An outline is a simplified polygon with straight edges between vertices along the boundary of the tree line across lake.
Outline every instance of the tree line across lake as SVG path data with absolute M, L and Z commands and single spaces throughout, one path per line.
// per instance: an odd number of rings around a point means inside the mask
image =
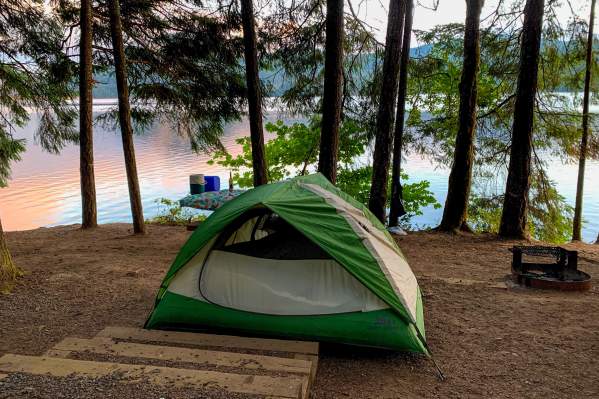
M 301 0 L 86 0 L 32 1 L 4 0 L 0 4 L 0 184 L 8 184 L 11 163 L 18 160 L 27 143 L 13 136 L 15 128 L 26 125 L 32 108 L 41 116 L 36 138 L 45 150 L 57 153 L 69 142 L 79 143 L 83 229 L 97 227 L 93 148 L 93 123 L 117 123 L 121 132 L 135 235 L 146 233 L 132 137 L 158 121 L 170 125 L 175 133 L 188 139 L 192 150 L 213 153 L 213 161 L 232 169 L 236 183 L 243 187 L 256 186 L 316 170 L 368 206 L 378 219 L 392 227 L 405 222 L 425 205 L 437 205 L 425 182 L 408 182 L 402 171 L 402 154 L 421 153 L 451 168 L 440 231 L 496 231 L 501 237 L 522 238 L 532 237 L 553 242 L 581 239 L 583 189 L 585 160 L 599 158 L 599 140 L 592 133 L 593 119 L 588 107 L 597 87 L 591 78 L 598 66 L 593 50 L 594 1 L 579 11 L 568 1 L 570 18 L 557 18 L 563 5 L 553 0 L 497 0 L 485 8 L 485 0 L 466 0 L 458 5 L 467 9 L 464 23 L 440 25 L 426 31 L 412 29 L 421 4 L 410 0 L 390 0 L 385 41 L 381 43 L 376 29 L 361 17 L 369 2 Z M 579 174 L 575 208 L 569 206 L 545 174 L 546 159 L 579 162 Z M 108 75 L 116 82 L 118 106 L 94 119 L 92 112 L 94 77 Z M 250 136 L 241 140 L 243 154 L 233 157 L 219 143 L 225 123 L 239 119 L 245 111 L 249 116 Z M 281 109 L 306 116 L 308 122 L 262 124 L 263 104 L 274 94 Z M 13 264 L 0 226 L 0 286 L 7 289 L 22 271 Z M 501 175 L 506 175 L 505 191 L 499 194 L 484 189 Z M 373 159 L 365 165 L 356 162 L 371 151 Z M 276 135 L 265 144 L 264 129 Z

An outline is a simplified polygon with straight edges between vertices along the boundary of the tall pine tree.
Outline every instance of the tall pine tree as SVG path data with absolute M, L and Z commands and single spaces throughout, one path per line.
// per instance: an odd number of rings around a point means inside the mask
M 520 63 L 512 128 L 512 138 L 508 174 L 499 231 L 499 235 L 505 237 L 524 238 L 528 236 L 527 218 L 531 173 L 531 163 L 535 98 L 537 93 L 539 60 L 544 9 L 544 0 L 527 0 L 524 10 L 524 20 L 521 38 Z
M 575 206 L 573 224 L 573 230 L 572 241 L 581 241 L 582 219 L 583 197 L 584 188 L 585 167 L 588 148 L 589 134 L 589 114 L 590 92 L 592 73 L 592 67 L 593 45 L 594 38 L 593 33 L 595 14 L 595 8 L 596 0 L 591 0 L 591 6 L 586 47 L 585 74 L 583 101 L 582 128 L 582 135 L 580 143 L 579 165 L 577 183 Z
M 145 228 L 139 183 L 135 155 L 133 137 L 133 129 L 131 123 L 131 112 L 129 98 L 129 92 L 127 76 L 127 61 L 124 50 L 122 26 L 119 0 L 109 0 L 110 22 L 115 72 L 118 95 L 119 119 L 125 162 L 126 172 L 128 184 L 129 196 L 135 234 L 145 234 Z
M 245 62 L 248 104 L 252 153 L 252 158 L 254 186 L 264 185 L 268 183 L 267 167 L 264 150 L 264 142 L 262 112 L 262 99 L 259 75 L 259 66 L 257 52 L 257 44 L 253 6 L 253 0 L 240 0 L 241 6 L 241 14 L 243 29 Z
M 93 98 L 92 94 L 93 82 L 93 61 L 92 56 L 93 34 L 93 17 L 92 0 L 81 0 L 80 15 L 79 70 L 79 118 L 80 130 L 79 134 L 80 150 L 80 176 L 82 204 L 82 229 L 97 227 L 97 210 L 95 180 L 93 148 Z
M 402 44 L 404 19 L 406 8 L 405 0 L 390 0 L 383 70 L 382 83 L 378 111 L 376 121 L 376 138 L 373 159 L 373 171 L 369 202 L 369 208 L 380 221 L 385 223 L 386 213 L 388 177 L 392 140 L 392 133 L 398 83 L 398 76 Z
M 468 230 L 467 221 L 467 213 L 472 181 L 472 172 L 474 160 L 474 146 L 476 130 L 477 90 L 477 83 L 480 60 L 480 17 L 484 0 L 466 0 L 466 18 L 464 38 L 464 49 L 462 73 L 459 87 L 460 101 L 458 119 L 458 130 L 456 138 L 454 157 L 449 178 L 448 189 L 443 215 L 439 229 L 445 231 Z
M 324 89 L 322 107 L 322 118 L 320 148 L 318 170 L 334 184 L 336 181 L 336 175 L 339 140 L 339 128 L 341 120 L 343 77 L 343 53 L 344 31 L 344 0 L 327 0 L 325 57 L 324 76 Z
M 45 150 L 56 154 L 67 142 L 76 141 L 76 131 L 72 128 L 77 114 L 67 102 L 73 95 L 70 87 L 73 68 L 73 64 L 64 54 L 61 47 L 63 32 L 61 27 L 41 3 L 12 0 L 2 0 L 0 6 L 0 187 L 7 186 L 10 175 L 11 163 L 18 161 L 25 148 L 25 141 L 14 137 L 15 128 L 24 128 L 31 116 L 31 109 L 39 115 L 40 122 L 35 135 L 37 140 Z M 22 274 L 21 270 L 14 264 L 0 222 L 0 292 L 5 292 L 10 290 L 16 278 Z
M 411 47 L 412 26 L 414 13 L 414 4 L 413 0 L 406 0 L 406 6 L 403 39 L 399 75 L 399 83 L 394 138 L 392 165 L 391 192 L 389 220 L 389 227 L 398 226 L 400 216 L 407 214 L 403 204 L 403 190 L 401 182 L 401 162 L 405 122 L 407 88 L 408 78 L 408 69 Z

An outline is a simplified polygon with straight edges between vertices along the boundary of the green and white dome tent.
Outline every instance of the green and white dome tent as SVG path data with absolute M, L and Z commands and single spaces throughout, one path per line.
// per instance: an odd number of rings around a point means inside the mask
M 260 335 L 333 342 L 427 353 L 425 338 L 421 292 L 415 277 L 399 247 L 381 224 L 367 208 L 335 187 L 323 175 L 315 174 L 254 188 L 225 204 L 204 221 L 184 245 L 161 284 L 154 308 L 144 327 L 151 329 L 217 329 Z

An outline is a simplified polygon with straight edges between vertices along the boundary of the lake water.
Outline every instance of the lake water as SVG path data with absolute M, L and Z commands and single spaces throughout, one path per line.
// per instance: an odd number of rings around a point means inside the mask
M 0 214 L 4 230 L 22 230 L 55 225 L 80 223 L 79 151 L 77 146 L 69 145 L 59 155 L 47 154 L 34 141 L 33 136 L 38 120 L 34 114 L 29 124 L 15 133 L 15 137 L 27 139 L 27 149 L 21 161 L 13 164 L 11 180 L 8 187 L 0 189 Z M 222 187 L 227 187 L 229 172 L 217 165 L 208 165 L 209 155 L 192 153 L 187 141 L 173 133 L 167 126 L 158 125 L 144 134 L 135 137 L 136 155 L 145 217 L 150 218 L 159 212 L 160 208 L 156 201 L 161 198 L 179 199 L 189 191 L 188 176 L 195 173 L 220 176 Z M 122 222 L 131 221 L 127 186 L 120 135 L 115 131 L 96 126 L 94 134 L 94 146 L 98 216 L 99 223 Z M 599 231 L 599 162 L 587 162 L 583 216 L 586 221 L 583 231 L 583 239 L 588 242 L 594 241 Z M 403 164 L 411 181 L 428 180 L 431 184 L 431 189 L 439 202 L 443 203 L 446 195 L 448 170 L 434 165 L 418 156 L 410 156 Z M 573 205 L 575 194 L 578 165 L 556 162 L 549 165 L 549 177 L 556 182 L 560 193 Z M 227 125 L 222 142 L 232 154 L 240 153 L 240 147 L 234 139 L 249 135 L 249 125 L 245 120 Z M 422 216 L 414 218 L 413 223 L 419 227 L 433 226 L 441 220 L 442 209 L 426 208 Z M 282 116 L 273 113 L 265 115 L 267 120 L 274 120 Z

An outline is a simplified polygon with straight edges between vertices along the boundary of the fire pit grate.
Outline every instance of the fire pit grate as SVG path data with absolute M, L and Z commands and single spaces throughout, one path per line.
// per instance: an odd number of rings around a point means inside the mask
M 512 274 L 517 283 L 526 286 L 537 288 L 552 289 L 574 291 L 582 291 L 590 289 L 591 285 L 591 276 L 588 274 L 577 269 L 578 263 L 578 255 L 577 251 L 570 251 L 560 247 L 534 246 L 515 246 L 509 250 L 513 253 L 512 266 Z M 533 258 L 534 262 L 523 262 L 524 256 Z M 553 260 L 553 262 L 542 262 L 536 261 L 541 259 L 548 260 Z

